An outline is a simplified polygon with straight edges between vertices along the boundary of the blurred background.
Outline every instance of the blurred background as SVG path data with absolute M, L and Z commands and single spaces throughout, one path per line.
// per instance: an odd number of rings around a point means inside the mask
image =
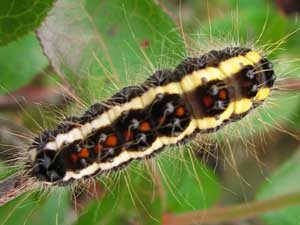
M 278 76 L 278 86 L 267 103 L 244 120 L 229 126 L 218 133 L 199 137 L 183 149 L 169 149 L 153 160 L 151 172 L 147 163 L 135 162 L 130 168 L 111 176 L 101 177 L 89 186 L 85 185 L 74 188 L 60 187 L 50 191 L 43 190 L 27 193 L 0 208 L 0 224 L 103 224 L 115 225 L 160 224 L 164 215 L 188 212 L 208 208 L 215 208 L 261 200 L 300 190 L 299 149 L 300 100 L 299 93 L 300 84 L 299 65 L 300 39 L 298 15 L 300 11 L 300 3 L 296 0 L 254 0 L 250 1 L 242 0 L 180 0 L 151 1 L 147 0 L 92 0 L 80 1 L 60 0 L 53 5 L 54 1 L 22 0 L 19 5 L 11 3 L 0 3 L 0 95 L 0 178 L 4 179 L 19 169 L 21 159 L 34 134 L 45 128 L 53 128 L 62 117 L 82 112 L 92 102 L 102 100 L 118 90 L 114 87 L 140 82 L 158 68 L 176 66 L 187 54 L 199 55 L 208 50 L 237 44 L 254 47 L 268 53 Z M 299 225 L 300 207 L 294 206 L 245 221 L 225 224 L 248 225 Z M 182 42 L 182 32 L 186 39 Z

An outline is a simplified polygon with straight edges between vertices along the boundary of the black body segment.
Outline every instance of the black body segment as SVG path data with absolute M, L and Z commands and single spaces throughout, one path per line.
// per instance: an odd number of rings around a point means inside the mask
M 129 151 L 143 151 L 153 143 L 157 136 L 157 134 L 153 128 L 150 121 L 150 117 L 146 110 L 134 110 L 130 111 L 125 111 L 120 117 L 115 124 L 115 128 L 120 136 L 122 137 L 123 141 L 123 148 Z
M 231 97 L 230 97 L 232 90 L 228 88 L 226 83 L 224 81 L 218 80 L 214 80 L 197 88 L 192 94 L 196 96 L 198 101 L 195 104 L 201 111 L 199 115 L 197 115 L 198 118 L 207 117 L 212 117 L 217 116 L 222 113 L 226 109 L 230 102 Z
M 158 94 L 155 99 L 151 105 L 148 110 L 149 116 L 151 119 L 152 126 L 154 130 L 157 134 L 157 136 L 178 136 L 181 132 L 185 130 L 189 123 L 191 119 L 190 114 L 186 108 L 183 96 L 172 94 L 174 95 L 162 94 Z

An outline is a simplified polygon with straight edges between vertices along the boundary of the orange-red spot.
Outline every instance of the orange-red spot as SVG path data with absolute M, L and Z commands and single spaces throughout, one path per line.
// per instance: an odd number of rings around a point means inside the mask
M 101 144 L 97 144 L 95 147 L 95 151 L 98 153 L 102 151 L 103 150 L 103 146 Z
M 79 153 L 79 156 L 82 158 L 87 158 L 89 156 L 89 152 L 87 148 L 82 148 Z
M 182 106 L 180 106 L 176 109 L 175 114 L 177 117 L 183 117 L 185 114 L 185 108 Z
M 140 131 L 145 132 L 149 131 L 151 128 L 151 126 L 149 122 L 145 121 L 140 124 L 139 129 Z
M 222 100 L 226 100 L 227 98 L 227 92 L 225 90 L 221 90 L 219 93 L 219 98 Z
M 71 155 L 71 159 L 73 163 L 76 163 L 78 159 L 78 154 L 76 153 L 72 153 Z
M 124 131 L 124 135 L 123 133 L 124 136 L 126 141 L 129 141 L 133 139 L 133 132 L 131 130 L 128 130 Z
M 212 97 L 210 96 L 205 96 L 204 98 L 203 96 L 202 102 L 203 100 L 203 104 L 206 106 L 204 107 L 210 107 L 212 105 L 213 101 Z
M 118 141 L 117 136 L 115 135 L 109 135 L 106 140 L 105 144 L 110 147 L 115 147 L 117 145 Z

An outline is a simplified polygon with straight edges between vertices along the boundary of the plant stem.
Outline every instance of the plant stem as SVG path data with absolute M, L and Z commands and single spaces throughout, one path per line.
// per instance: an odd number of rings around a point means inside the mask
M 201 224 L 205 224 L 225 222 L 230 222 L 242 220 L 252 218 L 257 216 L 293 205 L 300 204 L 300 192 L 296 192 L 269 199 L 265 200 L 247 203 L 235 206 L 220 208 L 185 213 L 177 215 L 165 215 L 163 225 L 182 225 Z
M 299 91 L 300 89 L 300 79 L 298 78 L 288 78 L 277 82 L 276 85 L 276 86 L 279 90 L 294 91 Z

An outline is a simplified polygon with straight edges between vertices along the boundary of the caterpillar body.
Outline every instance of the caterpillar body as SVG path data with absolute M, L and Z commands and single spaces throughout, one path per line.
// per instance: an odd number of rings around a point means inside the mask
M 236 47 L 229 47 L 222 50 L 213 50 L 197 58 L 187 58 L 173 70 L 161 70 L 156 72 L 139 86 L 130 86 L 123 89 L 107 100 L 93 105 L 80 117 L 72 117 L 59 125 L 55 130 L 45 131 L 35 139 L 29 149 L 30 158 L 27 164 L 31 175 L 39 180 L 53 184 L 65 184 L 73 180 L 89 177 L 121 168 L 133 160 L 151 157 L 160 151 L 166 146 L 176 144 L 187 140 L 197 133 L 203 133 L 214 132 L 228 123 L 242 118 L 267 98 L 276 78 L 270 62 L 258 52 L 248 48 Z

